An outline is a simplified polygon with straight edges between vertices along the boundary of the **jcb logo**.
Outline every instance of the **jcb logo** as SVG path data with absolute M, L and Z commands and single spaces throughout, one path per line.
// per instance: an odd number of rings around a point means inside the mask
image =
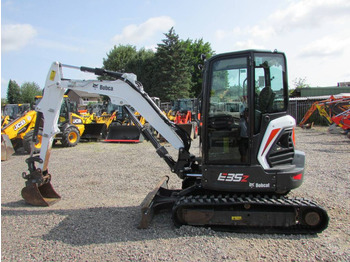
M 22 120 L 14 126 L 14 131 L 18 130 L 19 129 L 26 124 L 26 122 L 24 119 Z
M 245 175 L 242 173 L 220 173 L 217 180 L 219 181 L 228 182 L 248 182 L 249 175 Z
M 80 119 L 74 119 L 72 120 L 73 124 L 82 124 L 82 120 Z

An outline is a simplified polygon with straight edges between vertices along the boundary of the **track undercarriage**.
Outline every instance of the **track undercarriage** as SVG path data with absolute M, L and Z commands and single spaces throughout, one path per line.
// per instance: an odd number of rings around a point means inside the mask
M 284 196 L 251 194 L 229 194 L 223 195 L 213 191 L 204 190 L 195 185 L 183 190 L 173 190 L 167 189 L 168 177 L 164 177 L 154 190 L 145 198 L 141 208 L 142 217 L 139 228 L 147 228 L 153 216 L 153 214 L 165 209 L 172 210 L 172 216 L 174 224 L 178 227 L 185 225 L 210 227 L 215 230 L 220 230 L 245 233 L 267 233 L 290 234 L 313 234 L 322 232 L 328 225 L 329 218 L 325 210 L 312 201 L 301 198 L 289 198 Z

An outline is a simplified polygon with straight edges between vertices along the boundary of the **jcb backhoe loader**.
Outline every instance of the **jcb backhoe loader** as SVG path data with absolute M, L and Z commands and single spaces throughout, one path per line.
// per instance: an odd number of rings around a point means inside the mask
M 37 138 L 33 144 L 32 140 L 37 114 L 35 110 L 31 110 L 23 113 L 21 116 L 9 123 L 1 129 L 1 142 L 2 160 L 8 160 L 8 158 L 20 148 L 23 148 L 25 152 L 29 153 L 33 150 L 34 154 L 40 152 L 42 135 L 41 132 L 41 126 L 38 130 Z M 56 134 L 54 139 L 55 141 L 59 140 L 64 147 L 72 147 L 77 144 L 81 135 L 84 131 L 84 126 L 81 117 L 74 113 L 74 107 L 67 97 L 65 97 L 59 111 L 58 123 L 58 127 L 60 131 Z M 41 99 L 41 97 L 36 97 L 38 104 Z M 39 118 L 37 126 L 42 125 Z
M 30 104 L 28 103 L 24 104 L 7 104 L 2 107 L 1 124 L 1 128 L 2 128 L 7 125 L 12 121 L 16 119 L 22 115 L 27 111 L 30 111 Z
M 2 142 L 1 146 L 2 156 L 2 160 L 8 160 L 8 158 L 20 148 L 23 147 L 25 151 L 29 153 L 31 150 L 31 139 L 33 135 L 33 130 L 35 125 L 36 117 L 36 112 L 33 110 L 29 110 L 31 111 L 26 112 L 21 116 L 4 126 L 1 130 L 1 137 Z M 38 134 L 38 140 L 34 144 L 34 149 L 37 153 L 40 149 L 41 145 L 40 141 L 41 139 L 41 134 Z
M 203 89 L 201 99 L 201 156 L 197 157 L 189 152 L 191 141 L 187 133 L 166 118 L 158 107 L 146 93 L 134 74 L 114 72 L 98 68 L 78 67 L 66 65 L 56 62 L 52 64 L 46 80 L 44 96 L 37 109 L 40 119 L 42 114 L 45 120 L 43 130 L 42 149 L 39 155 L 27 159 L 29 173 L 22 176 L 27 180 L 22 192 L 23 198 L 30 204 L 47 206 L 52 201 L 60 200 L 60 196 L 54 191 L 50 181 L 52 174 L 48 173 L 49 153 L 54 135 L 58 130 L 56 122 L 63 95 L 67 89 L 80 90 L 109 96 L 115 105 L 132 105 L 178 152 L 178 160 L 173 159 L 165 148 L 134 117 L 133 121 L 155 148 L 157 153 L 183 181 L 182 188 L 175 190 L 167 188 L 168 177 L 164 177 L 153 191 L 147 195 L 141 206 L 142 217 L 139 228 L 147 228 L 154 212 L 164 209 L 171 209 L 175 225 L 208 226 L 212 228 L 242 232 L 269 233 L 319 233 L 327 227 L 329 218 L 325 210 L 312 201 L 300 198 L 290 198 L 283 195 L 301 185 L 304 177 L 305 154 L 295 149 L 294 132 L 295 120 L 286 113 L 288 102 L 288 89 L 286 59 L 284 53 L 263 51 L 248 50 L 217 55 L 205 62 Z M 63 69 L 67 67 L 114 78 L 114 81 L 82 80 L 71 80 L 63 77 Z M 242 103 L 244 109 L 238 118 L 236 112 L 226 111 L 222 103 Z

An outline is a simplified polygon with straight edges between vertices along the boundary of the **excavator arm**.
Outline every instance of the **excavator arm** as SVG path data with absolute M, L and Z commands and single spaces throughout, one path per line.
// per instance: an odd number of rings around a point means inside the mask
M 184 131 L 166 118 L 158 107 L 143 89 L 141 83 L 137 82 L 136 75 L 127 73 L 120 73 L 97 68 L 80 67 L 72 66 L 54 62 L 51 66 L 45 84 L 43 97 L 35 109 L 38 113 L 33 139 L 35 141 L 39 131 L 40 121 L 43 120 L 42 141 L 41 151 L 39 156 L 35 156 L 31 155 L 26 161 L 28 165 L 29 174 L 23 172 L 23 178 L 27 179 L 26 186 L 22 191 L 23 198 L 29 203 L 34 205 L 47 206 L 59 199 L 60 197 L 53 189 L 50 182 L 51 176 L 48 172 L 48 166 L 52 144 L 54 137 L 59 131 L 58 124 L 58 120 L 61 104 L 65 93 L 68 89 L 104 95 L 110 97 L 112 103 L 118 105 L 129 105 L 135 108 L 150 124 L 155 129 L 176 149 L 179 151 L 178 161 L 174 160 L 163 146 L 161 146 L 148 129 L 143 126 L 136 118 L 133 120 L 148 141 L 149 140 L 156 149 L 158 155 L 164 159 L 173 172 L 177 173 L 182 178 L 188 172 L 192 172 L 192 162 L 194 162 L 194 156 L 189 153 L 190 140 Z M 117 80 L 76 80 L 68 79 L 63 77 L 63 68 L 69 68 L 91 73 L 100 76 L 107 76 Z M 43 187 L 46 191 L 42 191 Z

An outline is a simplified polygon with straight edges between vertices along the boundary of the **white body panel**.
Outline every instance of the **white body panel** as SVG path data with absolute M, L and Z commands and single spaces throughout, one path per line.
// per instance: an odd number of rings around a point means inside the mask
M 269 151 L 283 129 L 287 128 L 291 128 L 295 126 L 296 123 L 294 118 L 289 115 L 288 115 L 272 120 L 269 124 L 264 135 L 257 157 L 259 162 L 262 166 L 265 169 L 269 169 L 270 167 L 267 160 L 267 155 Z

